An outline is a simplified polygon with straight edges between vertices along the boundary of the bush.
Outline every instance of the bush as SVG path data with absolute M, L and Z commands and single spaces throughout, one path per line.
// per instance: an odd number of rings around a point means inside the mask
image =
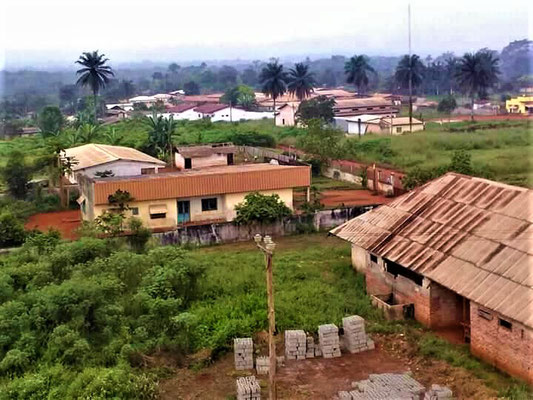
M 273 136 L 267 134 L 252 132 L 238 132 L 231 135 L 228 139 L 236 145 L 242 146 L 246 145 L 248 146 L 267 147 L 271 147 L 271 148 L 276 146 L 276 142 Z
M 14 214 L 9 211 L 0 211 L 0 248 L 17 246 L 23 243 L 26 236 L 23 223 Z

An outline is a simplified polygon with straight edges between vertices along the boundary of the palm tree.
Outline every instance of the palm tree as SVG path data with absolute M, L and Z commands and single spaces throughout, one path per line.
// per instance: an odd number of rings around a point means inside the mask
M 487 89 L 494 85 L 498 79 L 499 69 L 498 65 L 499 61 L 491 52 L 483 50 L 476 53 L 466 53 L 459 61 L 455 76 L 459 84 L 470 97 L 471 101 L 471 120 L 474 121 L 474 103 L 476 95 L 486 93 Z
M 123 140 L 123 136 L 115 130 L 117 129 L 115 128 L 110 128 L 108 131 L 103 134 L 103 137 L 106 143 L 106 144 L 115 145 L 119 145 L 121 144 Z
M 173 140 L 176 133 L 177 124 L 171 115 L 167 120 L 161 115 L 157 116 L 155 113 L 147 119 L 146 125 L 148 126 L 149 144 L 152 154 L 160 158 L 168 157 L 169 166 L 172 166 L 173 148 Z
M 290 94 L 294 95 L 301 101 L 310 96 L 316 83 L 313 72 L 309 72 L 309 66 L 302 63 L 296 63 L 294 68 L 289 70 L 289 73 L 287 79 L 288 84 L 287 87 Z
M 368 73 L 375 73 L 374 68 L 369 64 L 369 60 L 367 56 L 363 55 L 354 55 L 345 63 L 344 70 L 347 77 L 347 83 L 353 83 L 357 88 L 358 94 L 364 93 L 365 90 L 368 85 L 369 81 Z
M 424 71 L 424 66 L 419 56 L 415 54 L 416 55 L 406 55 L 402 57 L 397 66 L 395 73 L 395 80 L 404 88 L 408 87 L 409 93 L 409 118 L 410 132 L 412 132 L 412 107 L 413 109 L 412 97 L 413 89 L 419 86 L 422 82 Z
M 76 84 L 81 86 L 90 88 L 94 97 L 94 102 L 95 120 L 97 117 L 97 96 L 101 89 L 105 88 L 110 83 L 110 77 L 114 76 L 114 73 L 110 66 L 106 65 L 109 60 L 108 58 L 104 58 L 106 54 L 99 54 L 97 50 L 92 52 L 84 52 L 75 63 L 82 65 L 81 69 L 77 70 L 76 75 L 79 75 Z
M 283 70 L 283 66 L 276 61 L 269 63 L 262 69 L 259 78 L 259 80 L 262 86 L 262 92 L 273 99 L 273 103 L 274 113 L 276 112 L 276 99 L 285 93 L 287 89 L 286 81 L 287 79 L 287 75 Z
M 93 142 L 96 138 L 100 130 L 100 126 L 88 123 L 83 123 L 85 124 L 80 125 L 77 131 L 78 131 L 79 138 L 85 143 L 89 143 Z

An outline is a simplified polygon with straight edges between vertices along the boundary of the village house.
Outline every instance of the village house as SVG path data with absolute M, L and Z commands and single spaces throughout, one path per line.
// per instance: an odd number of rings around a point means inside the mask
M 372 210 L 332 230 L 332 234 L 350 242 L 352 246 L 352 263 L 355 269 L 365 275 L 367 291 L 380 307 L 388 311 L 398 306 L 400 312 L 411 314 L 421 323 L 433 329 L 456 333 L 459 339 L 469 343 L 473 354 L 509 373 L 533 384 L 533 279 L 532 214 L 533 190 L 454 173 L 449 173 L 397 198 L 389 204 Z
M 520 96 L 506 101 L 506 109 L 508 113 L 517 114 L 526 114 L 530 115 L 533 114 L 533 96 Z
M 334 108 L 334 112 L 336 117 L 354 116 L 367 114 L 375 114 L 385 116 L 396 115 L 399 111 L 398 107 L 394 106 L 391 101 L 380 97 L 370 97 L 366 98 L 341 99 L 337 100 Z
M 347 135 L 363 135 L 366 133 L 378 134 L 399 135 L 410 131 L 409 117 L 395 117 L 376 115 L 358 115 L 360 116 L 340 117 L 335 117 L 334 120 L 335 126 L 347 133 Z M 425 126 L 423 122 L 413 117 L 412 122 L 412 132 L 424 130 Z
M 175 148 L 175 167 L 181 170 L 186 169 L 195 169 L 215 166 L 234 165 L 234 155 L 236 152 L 236 147 L 231 143 L 217 143 L 215 144 L 189 146 L 179 146 Z
M 379 119 L 379 123 L 376 125 L 372 124 L 373 121 L 370 121 L 370 125 L 369 132 L 380 134 L 385 134 L 400 135 L 404 133 L 414 132 L 421 131 L 425 129 L 425 123 L 413 117 L 410 125 L 409 117 L 405 117 L 387 118 L 384 117 Z
M 120 190 L 128 192 L 133 199 L 128 205 L 128 216 L 139 217 L 148 228 L 162 230 L 170 230 L 184 224 L 206 224 L 230 221 L 236 216 L 235 206 L 243 201 L 246 195 L 252 192 L 258 192 L 265 195 L 277 194 L 289 208 L 293 210 L 293 188 L 310 187 L 310 166 L 287 166 L 267 164 L 244 164 L 160 174 L 109 178 L 103 179 L 80 176 L 80 206 L 83 220 L 90 221 L 114 207 L 107 198 Z
M 120 146 L 115 146 L 92 143 L 64 150 L 64 156 L 75 162 L 72 168 L 72 173 L 67 177 L 71 183 L 76 183 L 78 174 L 83 174 L 94 178 L 98 172 L 108 171 L 114 176 L 125 176 L 158 173 L 159 169 L 165 167 L 164 162 L 132 148 Z
M 173 106 L 167 106 L 165 112 L 161 114 L 164 118 L 168 119 L 172 116 L 176 120 L 195 120 L 199 119 L 198 113 L 193 110 L 198 105 L 195 103 L 183 103 Z

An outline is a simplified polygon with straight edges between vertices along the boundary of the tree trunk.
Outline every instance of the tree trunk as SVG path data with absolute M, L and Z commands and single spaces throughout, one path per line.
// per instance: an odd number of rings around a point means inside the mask
M 274 122 L 275 127 L 276 125 L 276 98 L 277 97 L 273 96 L 273 100 Z
M 412 114 L 413 110 L 412 95 L 412 72 L 410 69 L 409 74 L 409 131 L 412 132 Z
M 474 95 L 472 95 L 471 100 L 471 122 L 475 121 L 474 120 Z
M 97 112 L 97 91 L 93 91 L 94 105 L 94 122 L 96 125 L 98 121 Z

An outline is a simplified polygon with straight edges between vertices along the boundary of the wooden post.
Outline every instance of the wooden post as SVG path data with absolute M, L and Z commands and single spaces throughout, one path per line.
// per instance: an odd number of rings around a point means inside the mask
M 266 261 L 266 276 L 267 286 L 268 308 L 269 330 L 269 399 L 274 400 L 277 398 L 276 393 L 275 381 L 276 367 L 276 352 L 274 339 L 275 323 L 274 297 L 273 290 L 272 254 L 272 253 L 268 251 L 265 253 Z

